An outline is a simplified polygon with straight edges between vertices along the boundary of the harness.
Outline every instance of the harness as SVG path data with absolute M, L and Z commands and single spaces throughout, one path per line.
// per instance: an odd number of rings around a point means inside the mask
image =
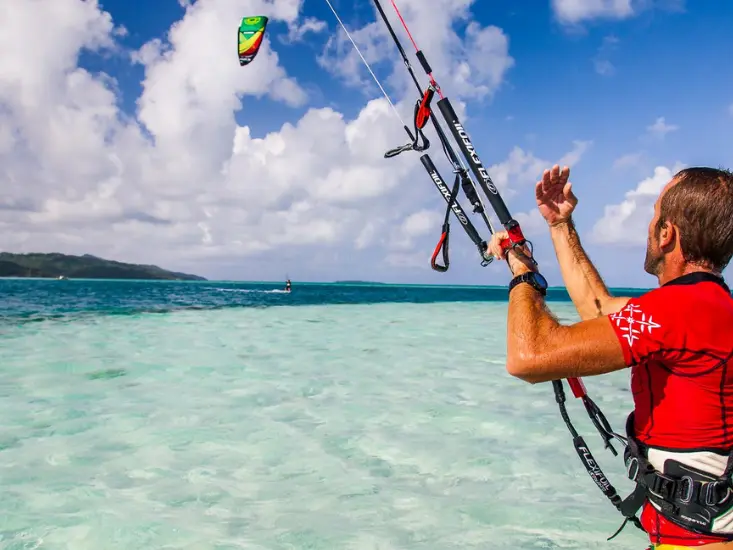
M 647 458 L 649 448 L 638 440 L 634 432 L 634 412 L 628 416 L 626 425 L 627 441 L 624 458 L 628 478 L 637 484 L 635 489 L 622 503 L 620 509 L 625 517 L 634 516 L 647 498 L 657 508 L 664 517 L 690 531 L 703 535 L 718 537 L 727 540 L 733 540 L 733 534 L 715 533 L 715 520 L 733 508 L 733 482 L 730 477 L 733 472 L 733 449 L 729 454 L 724 472 L 719 476 L 715 476 L 672 459 L 666 459 L 663 472 L 657 471 Z

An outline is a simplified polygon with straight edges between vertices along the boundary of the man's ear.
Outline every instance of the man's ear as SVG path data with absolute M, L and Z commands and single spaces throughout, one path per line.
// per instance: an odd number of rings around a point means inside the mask
M 676 238 L 678 232 L 676 226 L 669 222 L 670 221 L 665 221 L 660 230 L 659 235 L 659 245 L 662 249 L 671 247 L 675 244 Z

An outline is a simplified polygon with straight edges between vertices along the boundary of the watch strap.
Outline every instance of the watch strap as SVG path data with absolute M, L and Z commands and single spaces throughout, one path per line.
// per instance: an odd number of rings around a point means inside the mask
M 522 283 L 527 283 L 531 286 L 543 296 L 546 296 L 546 289 L 543 288 L 535 282 L 533 272 L 527 272 L 522 274 L 515 277 L 510 281 L 508 289 L 510 293 L 513 288 Z

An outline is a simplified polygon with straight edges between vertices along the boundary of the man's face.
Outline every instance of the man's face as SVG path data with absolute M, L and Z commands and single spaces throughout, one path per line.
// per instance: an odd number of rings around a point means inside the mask
M 676 182 L 672 179 L 664 188 L 661 192 L 654 206 L 654 215 L 649 225 L 648 230 L 647 247 L 644 265 L 644 271 L 652 275 L 658 276 L 664 264 L 664 255 L 659 242 L 660 230 L 657 226 L 660 216 L 660 206 L 662 198 L 666 191 Z
M 659 272 L 660 265 L 663 259 L 659 245 L 659 233 L 656 229 L 657 220 L 659 219 L 659 198 L 655 205 L 655 214 L 649 225 L 648 231 L 647 246 L 644 264 L 644 270 L 649 274 L 656 276 Z

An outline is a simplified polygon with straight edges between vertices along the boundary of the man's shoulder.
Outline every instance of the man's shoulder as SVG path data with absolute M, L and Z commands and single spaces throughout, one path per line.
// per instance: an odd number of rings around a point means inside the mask
M 689 290 L 679 287 L 658 287 L 636 296 L 625 298 L 625 302 L 621 301 L 617 304 L 616 310 L 608 314 L 609 319 L 617 321 L 622 318 L 630 318 L 635 317 L 644 318 L 654 315 L 658 316 L 662 315 L 666 316 L 678 313 L 694 303 L 686 297 L 692 295 Z
M 732 302 L 720 301 L 720 288 L 715 283 L 701 282 L 697 284 L 670 284 L 657 287 L 629 300 L 629 304 L 643 305 L 661 310 L 672 310 L 677 311 L 692 308 L 699 310 L 701 306 L 707 308 L 711 305 L 729 308 Z
M 672 296 L 677 293 L 676 288 L 684 288 L 682 287 L 660 287 L 649 290 L 641 294 L 634 296 L 610 297 L 603 303 L 601 309 L 603 315 L 610 317 L 620 314 L 623 310 L 627 310 L 644 305 L 648 305 L 655 306 L 658 300 L 663 303 L 668 300 L 677 298 Z
M 699 295 L 699 287 L 696 285 L 665 285 L 651 289 L 643 293 L 629 299 L 629 303 L 642 304 L 659 304 L 660 306 L 671 305 L 669 306 L 679 305 L 679 301 L 694 301 Z
M 652 289 L 637 296 L 630 298 L 614 312 L 607 315 L 612 324 L 618 329 L 632 330 L 637 329 L 646 333 L 657 332 L 661 331 L 667 333 L 671 330 L 676 330 L 682 327 L 688 327 L 690 319 L 713 318 L 727 318 L 733 315 L 732 303 L 719 300 L 717 294 L 706 295 L 699 285 L 667 285 Z

